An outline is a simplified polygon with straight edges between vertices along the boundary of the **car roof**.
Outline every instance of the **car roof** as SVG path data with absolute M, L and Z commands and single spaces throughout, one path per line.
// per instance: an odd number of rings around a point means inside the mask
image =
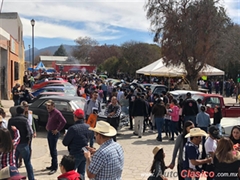
M 189 91 L 192 95 L 195 94 L 205 94 L 199 91 L 183 90 L 175 90 L 173 91 L 169 91 L 170 94 L 178 95 L 181 94 L 187 94 Z
M 56 96 L 52 95 L 54 96 L 47 96 L 38 98 L 41 99 L 51 99 L 66 100 L 71 100 L 82 99 L 86 99 L 81 97 L 75 96 Z
M 61 94 L 59 95 L 64 94 L 66 93 L 62 92 L 42 92 L 44 93 L 40 93 L 40 95 L 51 94 Z
M 63 86 L 56 86 L 52 85 L 54 86 L 47 86 L 42 88 L 45 89 L 52 89 L 50 88 L 59 89 L 65 89 L 67 87 Z
M 198 93 L 199 95 L 203 95 L 205 97 L 222 97 L 222 95 L 216 94 L 210 94 L 202 93 Z
M 149 84 L 154 87 L 158 86 L 163 87 L 167 87 L 167 86 L 160 84 Z

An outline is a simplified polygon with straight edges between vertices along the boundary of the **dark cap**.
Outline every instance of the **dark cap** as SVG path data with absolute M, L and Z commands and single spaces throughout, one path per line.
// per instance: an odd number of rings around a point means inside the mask
M 19 114 L 23 114 L 24 110 L 24 107 L 22 106 L 18 106 L 16 109 L 16 113 Z
M 221 137 L 219 133 L 219 129 L 214 125 L 213 125 L 209 127 L 209 133 L 212 137 L 216 139 L 220 139 Z
M 191 97 L 191 93 L 189 92 L 188 91 L 186 95 L 188 96 L 186 97 Z

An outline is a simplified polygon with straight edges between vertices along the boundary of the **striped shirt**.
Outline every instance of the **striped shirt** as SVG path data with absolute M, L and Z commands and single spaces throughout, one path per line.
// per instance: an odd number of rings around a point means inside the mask
M 0 169 L 1 169 L 7 166 L 15 166 L 16 168 L 15 155 L 16 148 L 20 141 L 20 135 L 19 130 L 15 130 L 17 131 L 14 131 L 14 137 L 13 144 L 14 148 L 12 152 L 4 153 L 1 152 L 0 155 Z
M 123 170 L 124 158 L 124 153 L 122 147 L 111 139 L 101 145 L 99 149 L 97 150 L 93 156 L 88 169 L 90 173 L 95 174 L 95 180 L 121 180 L 121 175 Z

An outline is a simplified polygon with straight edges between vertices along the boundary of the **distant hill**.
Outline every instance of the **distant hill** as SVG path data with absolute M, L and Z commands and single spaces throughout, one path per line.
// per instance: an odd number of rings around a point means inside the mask
M 54 54 L 57 49 L 58 49 L 60 45 L 58 46 L 51 46 L 44 48 L 40 49 L 34 48 L 34 55 L 35 57 L 41 54 L 42 53 L 46 52 L 50 52 L 52 56 Z M 29 49 L 27 50 L 25 50 L 25 61 L 26 61 L 30 62 L 32 58 L 32 49 L 30 49 L 30 58 L 29 55 Z M 74 46 L 72 45 L 63 45 L 68 55 L 71 55 L 72 50 Z

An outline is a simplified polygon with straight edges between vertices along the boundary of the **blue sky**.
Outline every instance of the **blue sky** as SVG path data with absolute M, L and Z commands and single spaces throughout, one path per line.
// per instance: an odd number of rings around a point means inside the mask
M 22 22 L 24 30 L 23 34 L 24 36 L 25 48 L 28 49 L 28 45 L 32 45 L 32 28 L 30 22 L 31 19 L 35 19 L 36 23 L 34 28 L 35 36 L 35 47 L 39 49 L 50 46 L 64 44 L 74 45 L 74 39 L 86 36 L 90 37 L 96 40 L 101 44 L 111 44 L 120 45 L 125 42 L 131 40 L 152 43 L 153 36 L 150 31 L 150 23 L 146 18 L 146 13 L 144 10 L 144 5 L 147 0 L 4 0 L 3 12 L 18 12 Z M 227 9 L 227 12 L 234 22 L 240 24 L 240 0 L 221 0 L 221 4 Z

